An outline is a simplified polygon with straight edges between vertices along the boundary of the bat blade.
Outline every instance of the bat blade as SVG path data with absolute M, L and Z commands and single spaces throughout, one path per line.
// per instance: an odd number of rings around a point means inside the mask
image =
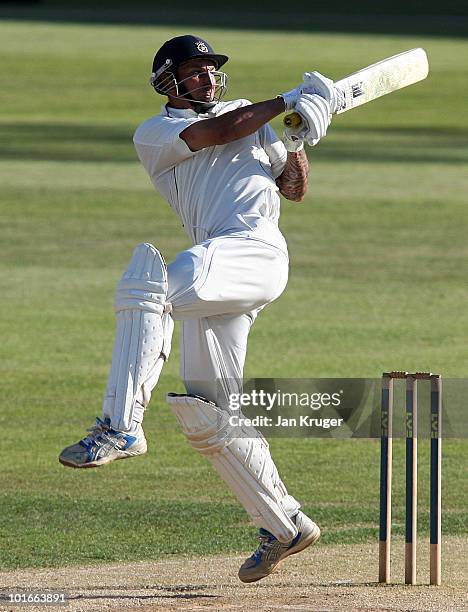
M 336 114 L 340 114 L 392 92 L 418 82 L 426 78 L 429 71 L 428 61 L 426 53 L 423 48 L 415 48 L 387 58 L 353 73 L 334 83 L 334 85 L 342 94 L 342 99 Z M 296 113 L 290 113 L 283 120 L 286 127 L 298 127 L 301 123 L 301 117 Z
M 421 48 L 417 48 L 396 55 L 378 62 L 347 76 L 335 83 L 335 87 L 341 91 L 344 97 L 344 102 L 337 112 L 339 114 L 390 93 L 420 81 L 427 77 L 429 69 L 426 52 Z

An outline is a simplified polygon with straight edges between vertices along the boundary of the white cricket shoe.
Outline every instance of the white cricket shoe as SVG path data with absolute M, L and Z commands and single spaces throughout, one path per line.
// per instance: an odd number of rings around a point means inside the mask
M 98 467 L 116 460 L 137 456 L 146 453 L 147 445 L 141 424 L 135 433 L 126 433 L 115 430 L 110 427 L 110 419 L 106 418 L 103 422 L 98 416 L 96 422 L 88 431 L 88 435 L 77 443 L 64 449 L 58 459 L 63 465 L 75 468 L 89 468 Z
M 262 528 L 259 531 L 259 536 L 260 544 L 255 553 L 242 564 L 239 571 L 239 577 L 242 582 L 249 583 L 257 581 L 271 574 L 284 559 L 303 550 L 307 547 L 317 542 L 320 536 L 320 529 L 314 522 L 300 511 L 293 519 L 298 529 L 298 534 L 290 543 L 282 543 L 268 531 Z

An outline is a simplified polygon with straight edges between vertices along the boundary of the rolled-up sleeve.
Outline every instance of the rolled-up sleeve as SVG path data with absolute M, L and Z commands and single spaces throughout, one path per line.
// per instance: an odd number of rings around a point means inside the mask
M 170 169 L 185 160 L 198 154 L 189 148 L 185 141 L 180 136 L 181 132 L 200 119 L 196 118 L 177 118 L 157 116 L 143 123 L 136 131 L 133 139 L 134 145 L 141 162 L 151 177 L 155 178 L 162 173 Z

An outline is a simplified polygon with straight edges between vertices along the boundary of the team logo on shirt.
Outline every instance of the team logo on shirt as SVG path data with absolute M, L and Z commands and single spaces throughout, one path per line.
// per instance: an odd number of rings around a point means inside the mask
M 202 41 L 197 41 L 196 44 L 197 49 L 201 52 L 208 53 L 209 51 L 209 50 L 206 44 Z

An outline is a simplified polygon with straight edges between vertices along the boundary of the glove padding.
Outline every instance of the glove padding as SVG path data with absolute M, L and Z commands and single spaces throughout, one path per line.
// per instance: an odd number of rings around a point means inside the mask
M 310 146 L 314 146 L 326 135 L 327 129 L 331 121 L 330 105 L 324 98 L 317 94 L 302 94 L 298 99 L 295 107 L 295 111 L 300 114 L 303 123 L 299 126 L 294 128 L 287 128 L 284 133 L 286 139 L 297 141 L 305 140 Z
M 307 72 L 303 74 L 303 93 L 317 94 L 323 97 L 330 105 L 330 112 L 333 114 L 342 108 L 344 101 L 344 96 L 340 90 L 334 87 L 333 81 L 316 71 L 312 72 Z
M 285 109 L 286 111 L 290 110 L 294 108 L 300 96 L 304 93 L 312 94 L 317 93 L 328 99 L 326 95 L 324 95 L 318 90 L 320 86 L 319 85 L 317 79 L 312 76 L 310 78 L 311 86 L 305 81 L 296 87 L 289 91 L 281 94 L 277 97 L 282 97 L 285 103 Z M 316 74 L 320 76 L 319 73 L 305 73 L 305 75 L 312 75 Z M 333 82 L 325 77 L 321 77 L 329 81 L 333 86 Z

